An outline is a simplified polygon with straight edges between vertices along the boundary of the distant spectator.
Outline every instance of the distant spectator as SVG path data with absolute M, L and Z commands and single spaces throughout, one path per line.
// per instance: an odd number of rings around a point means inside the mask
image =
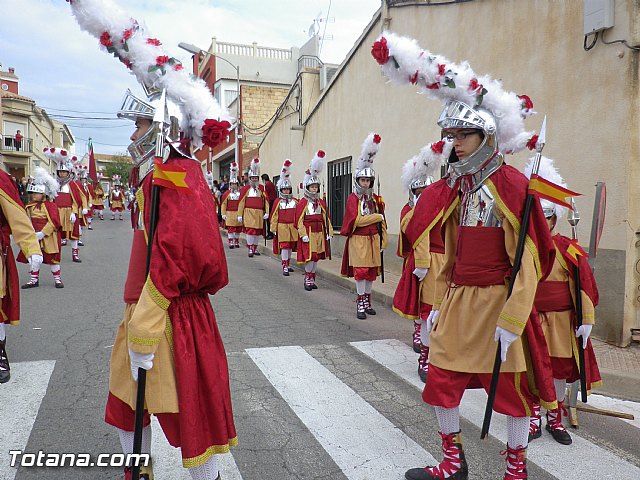
M 242 186 L 245 186 L 249 184 L 249 181 L 248 172 L 245 172 L 243 175 L 241 183 Z
M 221 180 L 220 184 L 220 188 L 221 194 L 222 194 L 229 189 L 228 180 L 228 176 L 226 175 L 224 175 Z
M 18 187 L 19 196 L 23 204 L 26 205 L 28 199 L 27 188 L 27 178 L 23 177 L 20 181 L 16 181 L 17 189 Z
M 269 175 L 265 173 L 261 175 L 261 179 L 263 180 L 265 188 L 265 193 L 266 193 L 270 208 L 269 212 L 273 212 L 273 205 L 277 198 L 277 194 L 275 186 L 270 180 Z M 266 239 L 273 239 L 273 234 L 270 230 Z
M 17 151 L 21 150 L 22 139 L 24 138 L 22 135 L 20 130 L 17 130 L 16 134 L 15 135 L 15 146 Z

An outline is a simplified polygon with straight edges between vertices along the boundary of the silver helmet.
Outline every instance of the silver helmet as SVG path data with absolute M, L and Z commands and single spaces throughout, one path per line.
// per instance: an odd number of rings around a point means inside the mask
M 483 136 L 482 142 L 475 151 L 462 160 L 458 158 L 453 149 L 448 159 L 449 166 L 459 175 L 473 175 L 485 167 L 489 161 L 499 154 L 499 149 L 497 137 L 497 127 L 495 118 L 489 110 L 479 107 L 473 108 L 459 100 L 449 100 L 446 104 L 437 123 L 443 130 L 443 138 L 447 138 L 446 129 L 475 129 L 480 131 Z
M 371 196 L 375 183 L 376 173 L 372 167 L 374 159 L 380 147 L 381 137 L 372 131 L 365 140 L 362 146 L 361 152 L 356 163 L 353 190 L 356 195 L 360 197 L 363 195 Z M 358 180 L 362 178 L 368 178 L 372 181 L 369 182 L 369 187 L 361 187 Z
M 260 180 L 260 162 L 259 158 L 254 158 L 251 162 L 248 169 L 247 174 L 249 179 L 249 183 L 252 187 L 257 188 Z M 252 180 L 252 178 L 257 178 L 257 180 Z
M 427 177 L 423 177 L 415 179 L 411 184 L 410 187 L 411 192 L 415 195 L 417 189 L 424 188 L 432 184 L 434 181 L 433 177 L 429 176 Z
M 321 184 L 320 175 L 324 168 L 326 153 L 322 150 L 318 150 L 311 161 L 309 168 L 305 173 L 302 184 L 303 192 L 305 197 L 310 200 L 315 200 L 320 198 L 320 186 Z M 309 187 L 315 184 L 318 186 L 317 192 L 314 193 L 309 190 Z
M 292 162 L 288 159 L 286 159 L 283 164 L 283 166 L 276 186 L 277 188 L 279 197 L 284 199 L 288 199 L 292 198 L 293 194 L 293 189 L 290 177 L 290 173 Z M 290 189 L 290 193 L 284 193 L 283 190 L 286 189 Z
M 27 192 L 30 193 L 37 193 L 46 194 L 46 188 L 44 184 L 37 184 L 32 182 L 28 184 L 27 188 Z

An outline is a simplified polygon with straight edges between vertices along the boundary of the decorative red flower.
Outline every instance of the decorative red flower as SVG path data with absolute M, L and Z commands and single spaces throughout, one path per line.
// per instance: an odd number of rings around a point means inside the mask
M 257 157 L 253 159 L 253 163 L 258 164 L 259 162 L 259 158 Z
M 476 78 L 472 78 L 469 83 L 468 89 L 471 93 L 476 94 L 479 92 L 481 92 L 483 88 L 484 88 L 482 84 L 480 84 Z
M 129 59 L 125 58 L 121 58 L 121 62 L 126 66 L 126 68 L 130 69 L 132 68 L 132 64 Z
M 442 64 L 438 64 L 438 75 L 442 76 L 443 75 L 446 73 L 446 65 Z
M 326 154 L 325 153 L 323 150 L 319 150 L 317 153 L 317 156 L 320 158 L 324 158 Z
M 169 57 L 165 55 L 161 56 L 158 56 L 156 59 L 156 65 L 161 67 L 162 66 L 169 62 Z
M 411 84 L 415 85 L 417 83 L 418 77 L 418 75 L 419 73 L 417 69 L 416 71 L 410 78 L 410 80 Z
M 123 33 L 123 40 L 122 38 L 123 43 L 127 41 L 128 39 L 132 37 L 134 32 L 133 28 L 129 29 L 126 29 Z
M 537 135 L 533 135 L 529 140 L 526 145 L 527 148 L 531 150 L 535 150 L 539 136 L 536 134 Z
M 374 57 L 378 64 L 383 65 L 387 63 L 389 59 L 389 50 L 387 46 L 387 41 L 385 37 L 381 37 L 381 39 L 373 44 L 371 52 L 372 56 Z
M 213 148 L 227 139 L 231 125 L 227 120 L 220 121 L 213 119 L 206 119 L 202 128 L 203 140 L 204 144 Z
M 100 38 L 100 43 L 106 48 L 111 48 L 113 45 L 109 32 L 105 31 L 106 32 L 103 32 Z
M 45 152 L 47 152 L 48 148 L 45 147 L 43 150 L 43 154 Z
M 438 82 L 434 82 L 434 83 L 426 85 L 427 90 L 428 89 L 435 90 L 440 88 L 440 83 Z
M 67 151 L 65 150 L 61 150 L 60 153 L 63 156 L 67 156 Z
M 381 138 L 380 135 L 376 134 L 374 134 L 373 140 L 374 144 L 379 144 L 381 142 Z
M 156 46 L 160 46 L 161 44 L 161 43 L 158 39 L 152 38 L 148 38 L 145 43 Z
M 76 162 L 77 160 L 77 156 L 73 156 L 72 159 L 72 161 Z
M 534 106 L 532 101 L 529 96 L 525 95 L 518 95 L 517 97 L 520 99 L 522 107 L 525 110 L 529 110 L 533 109 Z
M 55 153 L 55 148 L 51 148 L 49 149 L 50 153 Z
M 438 154 L 442 154 L 445 143 L 443 140 L 439 141 L 431 144 L 430 148 L 433 152 Z
M 286 167 L 290 167 L 292 164 L 292 162 L 291 161 L 287 159 L 284 163 L 285 168 Z
M 177 71 L 183 70 L 183 65 L 180 63 L 178 63 L 173 66 L 173 68 L 176 72 Z

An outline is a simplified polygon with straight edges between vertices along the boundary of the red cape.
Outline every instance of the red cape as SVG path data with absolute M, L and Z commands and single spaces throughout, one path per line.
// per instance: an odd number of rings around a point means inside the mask
M 580 273 L 580 280 L 581 288 L 591 300 L 594 306 L 597 306 L 599 302 L 599 294 L 595 278 L 592 270 L 588 263 L 588 256 L 578 256 L 578 265 Z M 569 238 L 559 234 L 555 234 L 553 240 L 558 250 L 561 254 L 569 268 L 569 272 L 572 278 L 574 278 L 575 271 L 575 267 L 567 251 L 572 242 Z
M 412 249 L 411 245 L 406 236 L 405 232 L 400 231 L 398 245 L 396 253 L 398 257 L 406 259 Z M 400 224 L 402 224 L 404 219 L 408 213 L 412 211 L 413 207 L 408 203 L 403 206 L 400 215 Z
M 349 263 L 349 244 L 348 240 L 352 235 L 355 228 L 355 223 L 359 213 L 358 209 L 359 205 L 359 198 L 355 193 L 351 193 L 348 198 L 347 201 L 340 235 L 346 238 L 342 259 L 341 270 L 341 275 L 347 277 L 354 277 L 353 267 Z M 373 193 L 372 198 L 377 213 L 385 215 L 385 204 L 383 198 Z

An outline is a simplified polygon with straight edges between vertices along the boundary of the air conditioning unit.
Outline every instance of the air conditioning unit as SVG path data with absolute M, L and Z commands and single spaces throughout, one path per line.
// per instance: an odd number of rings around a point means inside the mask
M 323 64 L 320 71 L 320 90 L 323 91 L 330 82 L 339 67 L 338 65 Z

